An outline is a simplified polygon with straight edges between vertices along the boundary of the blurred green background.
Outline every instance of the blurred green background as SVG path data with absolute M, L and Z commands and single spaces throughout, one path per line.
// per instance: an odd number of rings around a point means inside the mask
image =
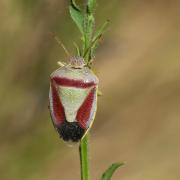
M 94 68 L 100 80 L 100 89 L 104 94 L 99 99 L 97 116 L 91 132 L 90 158 L 91 162 L 91 180 L 98 180 L 103 172 L 112 162 L 125 161 L 126 165 L 114 174 L 112 180 L 180 180 L 180 109 L 180 1 L 176 0 L 110 0 L 98 0 L 97 15 L 97 27 L 107 19 L 111 20 L 110 28 L 103 38 L 102 43 L 97 52 Z M 53 39 L 49 32 L 56 33 L 73 55 L 74 53 L 73 41 L 79 41 L 79 34 L 74 24 L 69 17 L 68 9 L 69 1 L 65 0 L 0 0 L 0 108 L 0 180 L 59 180 L 80 180 L 78 146 L 69 147 L 59 139 L 52 125 L 48 110 L 49 74 L 58 67 L 56 62 L 60 60 L 66 61 L 66 55 Z

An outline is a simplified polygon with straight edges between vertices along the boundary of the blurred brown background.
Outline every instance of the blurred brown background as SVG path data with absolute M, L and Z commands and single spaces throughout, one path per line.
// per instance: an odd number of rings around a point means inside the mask
M 114 174 L 112 180 L 180 180 L 180 144 L 179 140 L 180 136 L 180 57 L 180 0 L 170 0 L 98 0 L 97 15 L 97 25 L 108 19 L 112 20 L 109 30 L 105 35 L 100 48 L 98 49 L 94 68 L 100 80 L 100 88 L 104 95 L 99 98 L 97 116 L 91 132 L 90 158 L 91 162 L 91 180 L 98 180 L 103 172 L 112 162 L 125 161 L 126 165 Z M 50 32 L 56 33 L 73 54 L 74 50 L 72 42 L 78 40 L 79 33 L 68 15 L 68 0 L 0 0 L 0 108 L 0 180 L 7 180 L 56 180 L 80 180 L 78 146 L 70 147 L 59 140 L 58 135 L 54 130 L 49 116 L 48 105 L 49 74 L 58 67 L 56 62 L 60 60 L 67 60 L 64 52 L 51 37 Z

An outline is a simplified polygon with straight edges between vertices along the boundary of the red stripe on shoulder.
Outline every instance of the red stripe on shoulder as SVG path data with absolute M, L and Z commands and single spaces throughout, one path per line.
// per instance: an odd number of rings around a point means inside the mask
M 85 82 L 82 80 L 78 80 L 70 79 L 63 77 L 54 77 L 52 78 L 58 85 L 71 87 L 82 88 L 86 88 L 91 87 L 97 85 L 93 82 Z
M 62 123 L 65 119 L 65 114 L 64 109 L 59 96 L 58 93 L 55 82 L 52 79 L 51 81 L 52 97 L 53 113 L 55 117 L 55 120 L 53 120 L 56 126 L 57 125 L 58 125 Z
M 94 99 L 95 88 L 93 88 L 90 92 L 86 98 L 84 102 L 79 109 L 76 116 L 76 119 L 79 125 L 84 129 L 86 129 L 86 124 L 89 119 L 93 103 Z

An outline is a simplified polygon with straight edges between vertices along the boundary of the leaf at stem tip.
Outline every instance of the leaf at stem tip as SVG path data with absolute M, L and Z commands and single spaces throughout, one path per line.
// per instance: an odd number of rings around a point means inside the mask
M 116 170 L 118 167 L 119 169 L 119 167 L 124 165 L 124 163 L 115 163 L 113 164 L 103 173 L 102 178 L 101 180 L 111 180 L 111 178 L 113 174 Z
M 71 0 L 71 6 L 74 6 L 72 7 L 79 11 L 81 11 L 79 7 L 76 3 L 75 0 Z
M 84 21 L 84 17 L 82 11 L 81 11 L 78 9 L 73 5 L 72 4 L 69 8 L 70 13 L 71 17 L 79 29 L 82 34 L 83 34 L 83 29 Z
M 93 13 L 95 10 L 96 4 L 96 0 L 88 0 L 88 11 L 89 13 Z

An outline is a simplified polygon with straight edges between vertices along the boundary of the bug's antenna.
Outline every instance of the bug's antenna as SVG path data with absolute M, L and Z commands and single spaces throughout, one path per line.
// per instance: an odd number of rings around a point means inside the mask
M 59 36 L 54 35 L 56 34 L 50 33 L 56 41 L 63 49 L 68 57 L 71 57 L 71 55 L 65 46 L 62 42 L 58 37 Z

